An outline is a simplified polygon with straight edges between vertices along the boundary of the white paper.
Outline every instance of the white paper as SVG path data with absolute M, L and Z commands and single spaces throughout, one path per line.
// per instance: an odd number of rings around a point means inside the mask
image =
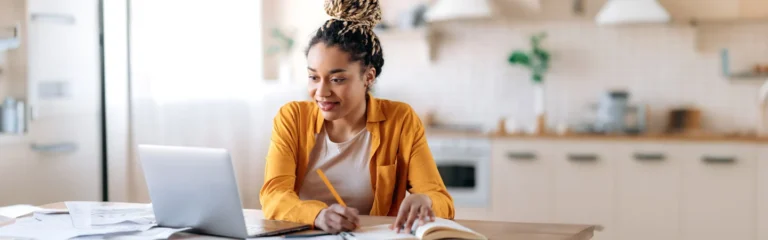
M 120 240 L 138 240 L 161 239 L 169 239 L 173 234 L 191 229 L 192 228 L 174 228 L 156 227 L 143 232 L 135 233 L 118 233 L 106 235 L 93 236 L 79 237 L 72 239 L 81 240 L 99 239 Z
M 16 223 L 0 228 L 0 238 L 6 237 L 21 238 L 30 238 L 43 240 L 52 239 L 68 239 L 80 236 L 89 236 L 115 233 L 136 232 L 140 232 L 148 230 L 154 226 L 152 225 L 126 224 L 119 224 L 104 226 L 95 226 L 89 229 L 80 229 L 74 228 L 70 216 L 61 214 L 57 215 L 36 214 L 32 217 L 25 217 L 17 220 Z
M 12 206 L 0 207 L 0 215 L 5 216 L 11 218 L 17 218 L 24 215 L 31 213 L 38 210 L 42 210 L 42 208 L 37 207 L 30 205 L 10 205 Z
M 120 223 L 155 224 L 155 220 L 151 204 L 122 204 L 117 206 L 106 203 L 82 202 L 64 202 L 71 216 L 73 224 L 77 228 L 88 228 L 93 226 L 110 225 Z
M 66 209 L 42 209 L 34 211 L 34 213 L 45 214 L 67 214 L 69 211 Z
M 389 228 L 388 224 L 383 225 L 379 225 L 366 227 L 362 227 L 356 230 L 352 233 L 355 239 L 386 240 L 392 240 L 419 239 L 416 235 L 408 234 L 403 231 L 401 233 L 397 233 Z

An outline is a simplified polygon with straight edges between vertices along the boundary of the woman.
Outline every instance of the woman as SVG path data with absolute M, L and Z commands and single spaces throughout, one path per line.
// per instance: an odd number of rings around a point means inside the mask
M 265 182 L 259 196 L 266 218 L 305 223 L 329 232 L 351 231 L 359 226 L 358 214 L 389 216 L 398 216 L 390 228 L 399 232 L 403 230 L 409 233 L 411 224 L 433 221 L 435 216 L 450 219 L 454 217 L 453 202 L 444 185 L 428 147 L 422 123 L 410 106 L 404 103 L 374 98 L 369 92 L 384 63 L 382 47 L 372 28 L 382 19 L 378 0 L 325 0 L 325 10 L 332 18 L 322 26 L 311 40 L 306 52 L 308 64 L 308 91 L 313 101 L 293 102 L 284 105 L 276 116 L 266 166 Z M 334 197 L 316 173 L 317 168 L 324 172 L 347 206 L 338 205 Z

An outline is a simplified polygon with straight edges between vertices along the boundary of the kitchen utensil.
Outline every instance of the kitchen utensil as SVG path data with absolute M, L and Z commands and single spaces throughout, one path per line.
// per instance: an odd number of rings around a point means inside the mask
M 701 114 L 700 110 L 691 108 L 680 108 L 678 109 L 672 109 L 669 113 L 669 124 L 667 130 L 671 133 L 690 133 L 701 129 Z

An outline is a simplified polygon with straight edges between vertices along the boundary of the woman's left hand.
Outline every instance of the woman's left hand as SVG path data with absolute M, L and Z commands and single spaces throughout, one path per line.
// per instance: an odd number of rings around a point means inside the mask
M 434 221 L 435 216 L 431 207 L 432 203 L 431 199 L 427 195 L 421 194 L 411 194 L 403 200 L 399 210 L 398 215 L 394 223 L 390 227 L 391 230 L 396 230 L 398 234 L 399 232 L 404 229 L 406 233 L 411 233 L 411 228 L 416 221 L 419 220 L 419 227 L 429 222 Z

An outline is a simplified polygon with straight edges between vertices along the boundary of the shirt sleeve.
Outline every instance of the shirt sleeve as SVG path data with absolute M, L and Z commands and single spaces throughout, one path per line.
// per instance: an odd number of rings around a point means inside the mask
M 455 211 L 452 197 L 449 194 L 439 173 L 435 162 L 428 145 L 426 137 L 425 130 L 421 121 L 412 109 L 405 119 L 405 131 L 412 140 L 402 142 L 412 142 L 412 146 L 410 146 L 410 159 L 408 167 L 408 182 L 409 192 L 423 194 L 429 196 L 432 202 L 432 208 L 435 213 L 436 217 L 451 219 L 455 218 Z
M 312 225 L 319 212 L 328 206 L 320 201 L 302 201 L 295 190 L 296 173 L 299 150 L 298 107 L 294 104 L 288 104 L 280 109 L 274 120 L 270 146 L 266 157 L 265 176 L 265 181 L 260 193 L 260 201 L 265 218 L 269 219 L 289 221 Z

